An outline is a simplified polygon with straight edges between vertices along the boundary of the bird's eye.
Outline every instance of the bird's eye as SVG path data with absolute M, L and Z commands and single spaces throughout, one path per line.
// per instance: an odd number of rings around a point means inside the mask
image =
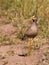
M 33 22 L 35 21 L 34 19 Z

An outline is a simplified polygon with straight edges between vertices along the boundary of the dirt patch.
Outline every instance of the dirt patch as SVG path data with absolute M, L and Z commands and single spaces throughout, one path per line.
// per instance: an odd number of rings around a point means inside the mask
M 35 41 L 33 42 L 34 44 L 33 45 L 34 47 L 31 49 L 28 48 L 27 45 L 25 45 L 25 42 L 27 43 L 27 41 L 24 42 L 23 44 L 23 41 L 17 38 L 16 39 L 15 32 L 17 32 L 17 28 L 13 26 L 11 23 L 10 24 L 5 24 L 0 26 L 0 36 L 2 34 L 2 35 L 8 35 L 10 37 L 10 39 L 9 38 L 7 39 L 7 37 L 4 37 L 4 39 L 2 38 L 3 40 L 1 42 L 3 41 L 4 42 L 2 46 L 2 42 L 0 47 L 0 65 L 49 65 L 49 44 L 46 44 L 47 39 L 45 40 L 45 39 L 41 39 L 40 40 L 37 38 L 34 39 Z M 28 54 L 30 52 L 30 55 L 27 55 L 27 56 L 22 56 L 22 54 L 24 55 L 24 54 Z M 15 43 L 19 43 L 19 44 L 16 44 L 15 45 L 14 44 L 12 45 L 13 42 L 14 40 Z M 10 44 L 9 43 L 7 44 L 8 41 L 10 42 Z M 40 44 L 38 48 L 38 44 Z M 5 42 L 7 43 L 4 45 Z M 20 42 L 22 42 L 21 44 Z M 30 52 L 30 50 L 32 51 Z M 19 55 L 20 53 L 21 55 Z M 11 40 L 13 40 L 11 41 Z M 41 41 L 41 40 L 43 40 Z M 44 42 L 42 43 L 42 42 Z M 35 48 L 33 49 L 33 48 Z M 6 38 L 6 39 L 5 39 Z M 7 41 L 7 42 L 6 41 Z M 37 47 L 36 46 L 37 46 Z
M 16 28 L 11 25 L 13 24 L 8 24 L 0 26 L 0 34 L 9 35 L 11 35 L 15 33 L 16 32 Z
M 8 45 L 8 46 L 2 46 L 0 47 L 0 65 L 49 65 L 48 63 L 49 63 L 48 59 L 49 60 L 49 54 L 48 53 L 49 51 L 48 51 L 49 49 L 48 46 L 46 45 L 47 47 L 45 47 L 45 45 L 38 50 L 33 50 L 32 53 L 30 56 L 20 56 L 17 54 L 18 48 L 17 48 L 17 45 Z M 45 49 L 47 49 L 47 56 L 46 55 L 44 55 L 44 53 L 46 54 L 46 50 Z M 21 46 L 18 43 L 19 47 Z M 20 51 L 22 51 L 21 49 Z M 44 48 L 43 47 L 44 47 Z M 47 48 L 48 48 L 48 49 Z M 45 52 L 44 52 L 45 51 Z M 47 58 L 47 59 L 46 59 Z

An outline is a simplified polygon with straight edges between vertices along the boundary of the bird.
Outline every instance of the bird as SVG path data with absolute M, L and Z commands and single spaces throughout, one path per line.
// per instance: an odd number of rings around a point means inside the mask
M 35 38 L 36 37 L 38 33 L 38 29 L 37 25 L 38 21 L 38 17 L 35 15 L 29 18 L 32 20 L 32 23 L 25 32 L 23 37 L 20 39 L 24 41 L 25 40 L 28 38 Z M 21 49 L 18 49 L 22 51 L 18 53 L 18 56 L 23 56 L 23 57 L 28 55 L 29 54 L 30 56 L 31 50 L 31 42 L 28 44 L 30 44 L 29 48 L 25 48 L 25 47 L 24 43 L 23 46 L 21 43 L 21 47 L 18 47 Z M 31 41 L 31 40 L 30 39 L 30 41 Z M 26 50 L 27 50 L 27 51 L 26 52 Z
M 29 26 L 27 30 L 25 32 L 23 38 L 22 36 L 22 40 L 24 40 L 29 37 L 30 38 L 35 38 L 37 36 L 38 32 L 38 26 L 37 28 L 38 21 L 38 17 L 35 15 L 29 18 L 33 21 L 32 22 L 31 26 Z

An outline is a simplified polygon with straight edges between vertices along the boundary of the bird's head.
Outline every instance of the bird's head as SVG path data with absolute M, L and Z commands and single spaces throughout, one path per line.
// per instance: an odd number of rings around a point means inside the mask
M 37 23 L 39 22 L 37 22 L 38 18 L 35 14 L 34 17 L 33 15 L 30 19 L 34 22 Z

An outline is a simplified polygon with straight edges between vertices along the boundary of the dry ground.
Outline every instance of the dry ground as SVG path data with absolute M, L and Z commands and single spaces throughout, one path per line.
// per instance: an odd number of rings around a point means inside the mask
M 35 50 L 33 51 L 31 56 L 27 56 L 23 57 L 24 56 L 18 56 L 17 53 L 18 49 L 16 45 L 10 45 L 12 46 L 7 45 L 9 46 L 1 46 L 0 49 L 0 65 L 49 65 L 49 46 L 47 45 L 43 47 L 42 46 L 40 50 Z M 46 50 L 47 48 L 47 52 L 46 54 Z
M 47 39 L 42 39 L 39 41 L 39 38 L 37 37 L 34 40 L 36 40 L 36 41 L 34 41 L 34 43 L 32 49 L 31 49 L 31 54 L 27 56 L 19 56 L 18 53 L 21 53 L 22 49 L 19 50 L 20 47 L 21 47 L 21 44 L 23 41 L 19 40 L 19 42 L 17 42 L 18 41 L 18 39 L 15 41 L 15 44 L 12 44 L 13 43 L 13 41 L 11 42 L 9 40 L 6 40 L 6 39 L 2 40 L 2 42 L 0 42 L 0 65 L 49 65 L 49 44 L 48 44 L 48 40 Z M 10 40 L 12 40 L 15 39 L 16 37 L 15 37 L 15 32 L 18 32 L 16 31 L 17 30 L 16 27 L 13 27 L 12 23 L 6 24 L 0 26 L 0 33 L 1 35 L 7 35 L 7 36 L 10 36 Z M 41 43 L 41 40 L 44 41 L 42 42 L 43 44 L 42 44 L 38 46 L 39 43 Z M 4 37 L 4 38 L 7 38 L 7 37 Z M 25 45 L 23 44 L 23 45 Z M 11 39 L 12 38 L 12 39 Z M 43 42 L 44 42 L 44 43 Z M 26 50 L 25 51 L 26 51 Z

